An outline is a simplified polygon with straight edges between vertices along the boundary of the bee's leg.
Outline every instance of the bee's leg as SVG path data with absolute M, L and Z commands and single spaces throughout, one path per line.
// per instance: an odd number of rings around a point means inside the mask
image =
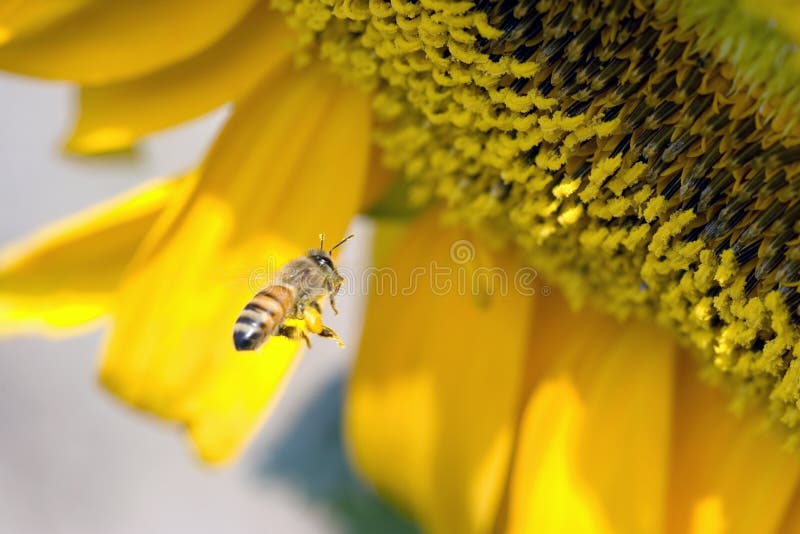
M 312 305 L 304 310 L 304 320 L 308 330 L 323 337 L 333 338 L 340 347 L 345 347 L 341 339 L 335 331 L 323 324 L 318 305 L 314 306 Z
M 303 339 L 308 347 L 311 348 L 310 340 L 305 331 L 295 326 L 280 325 L 277 335 L 283 336 L 289 339 L 294 340 Z
M 331 292 L 329 296 L 329 300 L 331 308 L 334 312 L 337 316 L 338 315 L 338 311 L 336 307 L 334 294 Z
M 339 347 L 344 348 L 345 344 L 337 333 L 328 326 L 323 326 L 322 330 L 316 334 L 322 337 L 332 338 L 335 340 Z

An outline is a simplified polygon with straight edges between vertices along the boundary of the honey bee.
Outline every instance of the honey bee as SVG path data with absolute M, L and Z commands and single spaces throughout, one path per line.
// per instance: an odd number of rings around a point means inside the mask
M 272 334 L 292 339 L 303 339 L 310 348 L 311 344 L 306 331 L 335 340 L 341 347 L 345 346 L 338 334 L 323 324 L 321 314 L 321 302 L 327 297 L 334 312 L 338 313 L 335 303 L 335 297 L 344 280 L 337 270 L 332 258 L 332 252 L 355 235 L 348 235 L 326 252 L 324 248 L 324 234 L 320 234 L 320 249 L 312 249 L 304 256 L 291 261 L 281 268 L 272 284 L 257 293 L 244 308 L 236 320 L 233 332 L 233 339 L 236 350 L 257 350 Z M 285 324 L 291 319 L 297 319 L 298 325 Z

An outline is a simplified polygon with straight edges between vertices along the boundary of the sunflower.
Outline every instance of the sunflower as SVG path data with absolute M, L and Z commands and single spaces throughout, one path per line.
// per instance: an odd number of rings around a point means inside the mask
M 374 261 L 407 280 L 431 261 L 482 282 L 476 292 L 417 285 L 412 292 L 372 291 L 360 352 L 349 386 L 345 425 L 353 462 L 374 486 L 431 532 L 616 531 L 773 531 L 794 528 L 799 466 L 793 447 L 800 418 L 798 196 L 800 160 L 798 18 L 789 2 L 661 0 L 573 1 L 328 0 L 111 2 L 78 1 L 9 3 L 0 12 L 0 69 L 80 84 L 80 113 L 66 148 L 86 154 L 125 150 L 140 139 L 232 101 L 235 109 L 203 162 L 184 176 L 160 180 L 53 227 L 4 253 L 0 274 L 0 331 L 61 331 L 112 317 L 100 371 L 103 384 L 128 403 L 185 425 L 201 458 L 220 463 L 235 456 L 262 418 L 300 348 L 294 342 L 274 337 L 258 355 L 235 353 L 230 340 L 231 323 L 253 290 L 246 278 L 261 260 L 277 266 L 302 253 L 320 230 L 340 236 L 355 213 L 368 212 L 379 220 Z M 494 268 L 507 276 L 533 265 L 537 283 L 505 292 L 490 288 Z M 452 250 L 467 236 L 477 245 L 466 264 Z

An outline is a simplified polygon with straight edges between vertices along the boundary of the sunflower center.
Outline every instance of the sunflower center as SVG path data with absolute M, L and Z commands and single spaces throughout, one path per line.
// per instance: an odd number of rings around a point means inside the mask
M 692 8 L 691 3 L 623 0 L 555 2 L 400 0 L 278 0 L 276 4 L 330 62 L 375 91 L 375 107 L 382 123 L 379 139 L 391 164 L 411 182 L 412 201 L 442 200 L 454 218 L 515 243 L 528 253 L 531 262 L 563 287 L 573 301 L 591 299 L 616 315 L 652 316 L 675 331 L 702 354 L 710 374 L 732 386 L 741 399 L 767 402 L 774 417 L 793 427 L 800 417 L 800 365 L 797 360 L 800 251 L 797 247 L 800 213 L 800 131 L 792 117 L 797 108 L 792 95 L 781 91 L 789 74 L 772 84 L 765 78 L 773 72 L 760 63 L 750 62 L 752 45 L 724 32 L 740 26 L 726 19 L 717 36 L 707 22 L 714 9 Z

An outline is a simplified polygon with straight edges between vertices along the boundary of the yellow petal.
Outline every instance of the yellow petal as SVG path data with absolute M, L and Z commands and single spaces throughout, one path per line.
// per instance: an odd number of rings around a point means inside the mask
M 724 393 L 701 383 L 690 365 L 682 365 L 676 396 L 674 445 L 670 497 L 670 530 L 674 532 L 723 533 L 775 532 L 787 510 L 800 476 L 800 459 L 782 448 L 781 436 L 767 428 L 758 413 L 738 418 L 727 407 Z
M 382 493 L 412 514 L 428 532 L 465 534 L 491 531 L 505 483 L 513 439 L 524 360 L 524 336 L 518 335 L 528 324 L 532 300 L 511 290 L 507 296 L 490 295 L 485 306 L 478 306 L 468 283 L 459 290 L 459 279 L 473 280 L 469 264 L 450 261 L 451 246 L 462 246 L 469 256 L 470 246 L 457 231 L 442 231 L 430 216 L 415 223 L 380 270 L 373 285 L 361 347 L 350 384 L 346 408 L 346 432 L 355 465 Z M 499 265 L 513 276 L 513 263 L 503 260 Z M 379 231 L 376 240 L 381 243 L 384 235 Z
M 650 326 L 634 323 L 621 324 L 590 310 L 572 313 L 559 295 L 538 297 L 536 318 L 530 330 L 531 340 L 530 367 L 527 374 L 533 386 L 522 413 L 510 492 L 507 533 L 544 532 L 660 532 L 664 519 L 668 468 L 673 377 L 674 344 L 669 336 Z
M 139 78 L 106 85 L 84 87 L 81 92 L 81 107 L 78 121 L 67 145 L 68 150 L 89 154 L 121 150 L 129 147 L 143 136 L 199 116 L 249 91 L 269 72 L 289 57 L 292 35 L 279 14 L 271 10 L 267 1 L 258 4 L 229 34 L 203 52 L 186 60 Z
M 781 523 L 781 528 L 776 531 L 782 534 L 796 534 L 800 533 L 800 485 L 796 485 L 794 494 L 790 502 L 787 504 L 784 516 Z
M 737 6 L 749 16 L 762 21 L 766 22 L 769 28 L 774 28 L 782 35 L 787 37 L 795 43 L 800 43 L 800 17 L 797 10 L 798 5 L 795 0 L 741 0 Z
M 0 335 L 24 332 L 43 332 L 54 335 L 63 334 L 61 328 L 82 325 L 108 313 L 123 271 L 130 261 L 143 238 L 163 209 L 168 200 L 176 194 L 180 182 L 176 180 L 162 180 L 149 183 L 70 218 L 53 224 L 18 245 L 10 247 L 0 254 Z
M 383 162 L 384 160 L 382 151 L 377 147 L 373 147 L 370 156 L 369 177 L 363 197 L 361 212 L 367 211 L 387 195 L 393 185 L 399 182 L 396 172 L 388 168 Z
M 97 2 L 39 32 L 10 42 L 0 48 L 0 69 L 38 77 L 68 80 L 88 84 L 98 84 L 138 76 L 196 54 L 220 38 L 239 21 L 254 4 L 254 0 L 163 0 L 155 1 L 115 0 Z
M 91 0 L 7 0 L 0 4 L 0 45 L 4 44 L 11 40 L 42 29 L 55 22 L 74 13 L 89 4 Z
M 296 350 L 296 344 L 272 338 L 259 353 L 235 353 L 232 341 L 232 325 L 244 305 L 264 282 L 262 269 L 273 271 L 317 242 L 318 233 L 343 234 L 360 201 L 366 174 L 369 146 L 370 110 L 367 96 L 344 86 L 317 67 L 300 73 L 277 73 L 238 107 L 209 154 L 196 192 L 172 222 L 142 246 L 149 250 L 136 260 L 123 285 L 102 369 L 102 381 L 117 394 L 133 404 L 187 424 L 200 455 L 208 461 L 223 461 L 235 454 L 255 428 Z

